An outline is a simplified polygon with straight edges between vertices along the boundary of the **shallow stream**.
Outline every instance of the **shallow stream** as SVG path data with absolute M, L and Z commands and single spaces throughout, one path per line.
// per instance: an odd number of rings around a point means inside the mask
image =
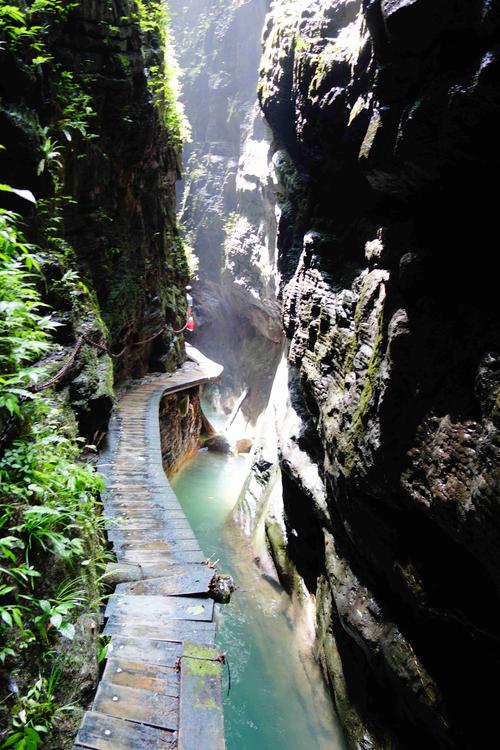
M 254 561 L 251 545 L 229 518 L 245 477 L 248 459 L 201 451 L 170 481 L 206 555 L 219 562 L 217 567 L 233 576 L 239 589 L 233 596 L 230 604 L 220 607 L 217 642 L 228 658 L 231 684 L 225 669 L 224 687 L 226 740 L 228 750 L 345 750 L 342 734 L 318 666 L 311 657 L 307 638 L 299 636 L 293 624 L 290 599 L 276 584 L 262 575 Z

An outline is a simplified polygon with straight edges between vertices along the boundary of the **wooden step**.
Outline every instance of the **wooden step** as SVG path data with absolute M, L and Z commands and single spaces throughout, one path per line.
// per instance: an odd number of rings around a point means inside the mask
M 109 563 L 106 567 L 105 575 L 112 580 L 117 580 L 119 583 L 124 582 L 137 581 L 155 578 L 168 578 L 180 575 L 197 575 L 204 576 L 206 568 L 213 576 L 214 571 L 205 565 L 202 566 L 197 563 L 187 563 L 187 564 L 175 562 L 169 564 L 163 563 L 157 564 L 153 563 L 151 564 L 145 563 L 140 565 L 136 564 L 116 563 Z
M 139 723 L 119 719 L 95 712 L 86 712 L 76 740 L 75 750 L 82 748 L 93 750 L 172 750 L 177 747 L 176 736 L 173 732 L 159 729 Z
M 110 683 L 106 680 L 101 679 L 93 705 L 94 710 L 99 713 L 118 718 L 139 722 L 162 729 L 177 730 L 179 718 L 179 698 L 157 693 L 150 690 L 127 687 Z
M 179 686 L 180 682 L 179 673 L 174 667 L 168 667 L 150 664 L 143 660 L 147 658 L 147 654 L 142 654 L 141 660 L 128 660 L 121 657 L 108 659 L 102 679 L 111 684 L 143 690 L 144 689 L 173 697 L 179 697 Z
M 127 563 L 154 563 L 158 564 L 163 563 L 168 563 L 185 562 L 202 563 L 205 559 L 204 555 L 200 552 L 195 550 L 177 550 L 170 552 L 150 551 L 138 550 L 140 551 L 129 550 L 122 552 L 118 551 L 117 556 L 119 561 Z
M 113 636 L 107 652 L 108 657 L 117 658 L 135 661 L 143 659 L 149 664 L 154 664 L 172 668 L 176 666 L 183 650 L 180 644 L 167 641 L 156 640 L 143 638 L 134 638 L 118 636 Z
M 179 750 L 192 750 L 196 748 L 211 750 L 224 750 L 225 746 L 222 701 L 222 667 L 217 649 L 189 642 L 184 644 L 184 651 L 181 660 L 181 694 L 178 745 Z
M 209 586 L 214 576 L 215 572 L 206 566 L 192 565 L 188 566 L 179 566 L 180 570 L 176 574 L 170 573 L 168 577 L 157 578 L 128 583 L 121 583 L 116 588 L 116 592 L 121 594 L 136 595 L 169 596 L 178 595 L 187 596 L 195 594 L 208 594 Z
M 110 617 L 114 615 L 121 615 L 122 617 L 145 618 L 158 623 L 162 623 L 167 620 L 208 621 L 212 621 L 214 609 L 214 600 L 206 598 L 145 595 L 133 595 L 117 593 L 109 597 L 104 617 Z
M 109 617 L 106 623 L 103 633 L 105 635 L 116 635 L 157 640 L 171 641 L 180 643 L 186 640 L 190 640 L 199 643 L 213 644 L 215 640 L 215 623 L 211 622 L 182 620 L 175 620 L 164 623 L 152 622 L 149 618 L 129 617 L 117 614 Z

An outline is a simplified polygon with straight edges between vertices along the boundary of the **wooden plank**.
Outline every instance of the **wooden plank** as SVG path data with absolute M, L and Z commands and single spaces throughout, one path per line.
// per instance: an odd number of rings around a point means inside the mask
M 126 496 L 117 496 L 111 501 L 110 505 L 112 509 L 116 508 L 117 510 L 128 507 L 132 510 L 146 509 L 151 508 L 159 508 L 166 509 L 166 503 L 162 500 L 143 497 L 139 497 L 131 494 Z
M 137 519 L 154 520 L 152 519 L 162 520 L 168 516 L 170 511 L 180 510 L 176 508 L 167 509 L 163 507 L 155 508 L 150 505 L 149 507 L 145 506 L 146 507 L 135 508 L 132 506 L 128 506 L 125 508 L 121 508 L 117 519 L 132 520 Z
M 176 562 L 171 564 L 162 563 L 158 564 L 154 563 L 145 563 L 141 565 L 136 564 L 118 563 L 109 563 L 106 567 L 105 575 L 108 580 L 112 582 L 131 581 L 138 581 L 144 579 L 161 578 L 184 574 L 189 574 L 191 570 L 202 575 L 205 574 L 203 568 L 205 568 L 213 574 L 213 570 L 207 566 L 201 566 L 195 563 L 190 563 L 184 564 Z
M 114 507 L 119 512 L 118 515 L 124 518 L 128 516 L 140 518 L 154 516 L 169 515 L 178 511 L 184 512 L 179 504 L 175 505 L 173 504 L 169 507 L 167 504 L 163 503 L 157 506 L 153 505 L 153 501 L 139 505 L 128 504 L 126 500 L 121 500 L 122 505 L 118 504 L 110 508 L 112 511 Z M 184 518 L 186 517 L 184 513 Z
M 200 549 L 197 540 L 193 535 L 186 538 L 174 536 L 174 533 L 170 532 L 165 527 L 154 530 L 139 529 L 131 530 L 122 529 L 120 535 L 122 539 L 117 539 L 117 543 L 125 549 L 132 548 L 141 548 L 145 550 L 159 550 L 166 551 L 178 549 Z
M 173 732 L 159 729 L 119 719 L 93 712 L 86 712 L 76 740 L 79 746 L 93 750 L 173 750 L 176 746 L 176 736 Z
M 108 619 L 103 632 L 104 635 L 116 635 L 157 640 L 180 642 L 190 640 L 195 642 L 212 644 L 215 639 L 215 622 L 172 620 L 164 624 L 153 622 L 146 618 L 131 618 L 118 614 L 112 616 Z
M 156 563 L 195 562 L 202 563 L 205 559 L 204 555 L 196 550 L 173 550 L 170 552 L 152 551 L 136 550 L 127 550 L 122 552 L 117 549 L 117 556 L 121 562 L 130 563 Z
M 132 661 L 146 658 L 147 664 L 154 664 L 171 668 L 175 667 L 182 652 L 182 646 L 178 643 L 142 638 L 132 638 L 117 636 L 113 636 L 107 652 L 108 657 L 118 658 Z
M 105 670 L 102 679 L 112 684 L 143 690 L 143 689 L 174 697 L 179 697 L 179 674 L 175 668 L 155 665 L 147 663 L 147 652 L 144 652 L 141 660 L 129 660 L 122 658 L 108 658 Z
M 166 540 L 163 530 L 161 530 L 161 539 L 158 533 L 150 535 L 154 537 L 149 540 L 142 538 L 140 531 L 131 532 L 129 537 L 127 532 L 122 540 L 116 540 L 115 547 L 120 549 L 125 553 L 131 550 L 140 550 L 146 553 L 157 551 L 164 552 L 172 552 L 188 550 L 189 551 L 200 551 L 200 548 L 195 538 L 181 539 L 170 539 Z
M 185 644 L 186 651 L 181 660 L 181 693 L 178 744 L 178 750 L 191 750 L 195 748 L 206 748 L 212 750 L 225 750 L 224 727 L 222 701 L 222 665 L 217 659 L 217 650 L 196 644 Z
M 163 729 L 175 730 L 178 725 L 179 698 L 156 693 L 152 691 L 132 688 L 112 684 L 101 679 L 93 705 L 96 712 L 123 719 L 140 722 Z
M 126 525 L 118 524 L 113 531 L 117 538 L 121 537 L 125 542 L 129 537 L 134 537 L 138 540 L 146 542 L 153 541 L 158 538 L 158 532 L 160 531 L 162 539 L 166 541 L 197 540 L 194 532 L 190 529 L 175 527 L 173 529 L 167 521 L 165 526 L 160 530 L 156 529 L 150 525 L 140 529 L 129 530 Z
M 124 617 L 135 618 L 146 618 L 162 624 L 167 620 L 180 620 L 209 621 L 213 620 L 214 603 L 213 599 L 188 597 L 141 595 L 113 594 L 108 600 L 104 617 L 120 614 Z
M 118 476 L 114 476 L 107 484 L 108 489 L 115 496 L 120 494 L 125 495 L 129 495 L 133 493 L 146 493 L 150 490 L 146 482 L 128 481 L 126 482 Z
M 191 530 L 183 529 L 172 529 L 165 527 L 160 529 L 152 527 L 130 529 L 125 526 L 112 528 L 107 531 L 108 539 L 121 547 L 125 545 L 140 545 L 145 546 L 156 541 L 165 542 L 173 546 L 178 549 L 200 549 L 195 535 Z
M 203 565 L 188 565 L 180 567 L 180 571 L 171 573 L 166 577 L 144 580 L 128 583 L 121 583 L 116 588 L 117 593 L 133 595 L 142 595 L 165 596 L 180 595 L 185 596 L 208 593 L 210 583 L 215 575 L 215 571 Z

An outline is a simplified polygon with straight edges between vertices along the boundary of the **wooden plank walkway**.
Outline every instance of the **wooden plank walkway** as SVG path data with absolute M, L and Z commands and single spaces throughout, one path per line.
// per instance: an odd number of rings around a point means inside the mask
M 221 690 L 222 666 L 215 646 L 214 601 L 207 595 L 214 573 L 205 562 L 204 556 L 162 469 L 159 427 L 159 406 L 162 395 L 216 380 L 223 369 L 187 344 L 188 361 L 176 373 L 150 376 L 134 384 L 122 397 L 111 419 L 106 448 L 102 453 L 99 468 L 106 478 L 104 505 L 107 532 L 118 562 L 107 567 L 110 575 L 125 582 L 118 584 L 106 607 L 104 634 L 111 636 L 106 666 L 91 709 L 85 714 L 74 745 L 75 750 L 225 750 Z

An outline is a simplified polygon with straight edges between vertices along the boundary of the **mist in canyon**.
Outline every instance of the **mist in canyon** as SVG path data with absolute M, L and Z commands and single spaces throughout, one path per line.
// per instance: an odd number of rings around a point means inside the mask
M 0 466 L 2 592 L 0 598 L 0 741 L 12 746 L 34 684 L 48 685 L 55 670 L 61 679 L 46 727 L 47 750 L 69 750 L 78 727 L 57 720 L 58 705 L 90 706 L 100 674 L 103 585 L 98 568 L 111 552 L 102 524 L 102 485 L 93 468 L 114 407 L 130 384 L 157 372 L 176 373 L 186 362 L 186 341 L 225 368 L 219 383 L 176 391 L 160 399 L 159 414 L 163 464 L 209 561 L 219 555 L 241 590 L 220 611 L 220 645 L 234 664 L 234 685 L 226 700 L 227 744 L 236 750 L 312 747 L 357 750 L 471 750 L 496 744 L 496 679 L 500 657 L 496 614 L 499 601 L 500 338 L 497 279 L 493 271 L 500 116 L 500 0 L 105 0 L 15 0 L 0 3 Z M 69 616 L 72 643 L 56 627 L 29 630 L 26 625 L 57 604 L 67 578 L 82 593 Z M 27 520 L 47 504 L 57 514 L 57 546 L 38 540 Z M 81 522 L 82 495 L 89 515 Z

